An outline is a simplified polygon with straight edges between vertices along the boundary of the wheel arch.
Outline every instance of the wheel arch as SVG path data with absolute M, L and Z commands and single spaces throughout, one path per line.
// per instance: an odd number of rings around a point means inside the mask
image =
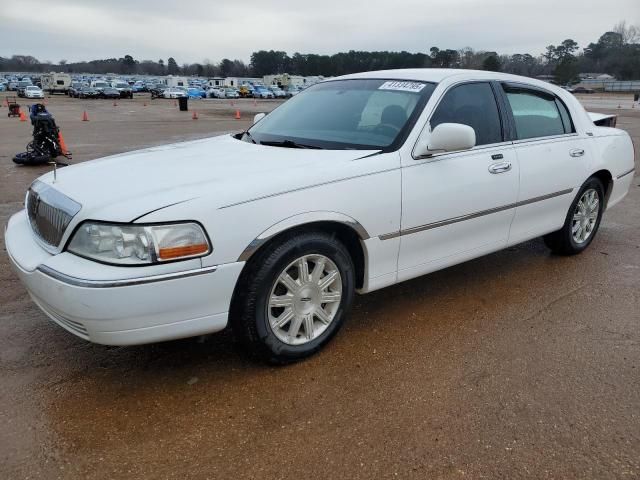
M 601 169 L 592 174 L 590 178 L 593 177 L 598 178 L 602 183 L 605 188 L 605 209 L 608 203 L 609 198 L 613 188 L 613 177 L 610 171 L 606 169 Z
M 316 231 L 329 233 L 336 236 L 346 247 L 351 255 L 356 271 L 356 287 L 361 288 L 364 284 L 366 265 L 366 249 L 362 241 L 370 238 L 369 233 L 359 222 L 347 215 L 337 212 L 330 212 L 316 211 L 292 216 L 273 225 L 256 237 L 243 251 L 237 261 L 249 262 L 258 252 L 274 242 L 278 241 L 284 236 L 301 232 Z

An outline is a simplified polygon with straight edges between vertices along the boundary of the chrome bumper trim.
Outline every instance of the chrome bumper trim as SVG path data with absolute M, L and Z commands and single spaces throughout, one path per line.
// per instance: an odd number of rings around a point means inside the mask
M 484 216 L 527 205 L 571 193 L 573 189 L 564 190 L 502 206 L 476 212 L 435 222 L 419 226 L 409 228 L 401 231 L 384 234 L 379 236 L 380 240 L 387 240 L 428 230 Z
M 620 179 L 634 172 L 635 171 L 635 167 L 628 171 L 617 176 L 616 179 Z
M 217 266 L 212 266 L 194 270 L 136 278 L 115 280 L 92 280 L 82 279 L 67 275 L 49 267 L 44 265 L 39 265 L 36 270 L 54 279 L 73 286 L 88 288 L 111 288 L 131 286 L 171 280 L 206 274 L 217 271 Z

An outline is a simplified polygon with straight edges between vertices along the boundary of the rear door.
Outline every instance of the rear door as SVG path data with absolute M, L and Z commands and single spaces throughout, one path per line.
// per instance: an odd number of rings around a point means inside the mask
M 514 146 L 520 168 L 520 187 L 517 206 L 508 242 L 514 244 L 557 230 L 562 227 L 569 207 L 579 186 L 575 184 L 577 178 L 583 178 L 591 153 L 585 140 L 577 133 L 568 110 L 562 101 L 551 92 L 527 85 L 511 83 L 501 83 L 503 97 L 515 131 Z
M 506 245 L 517 198 L 519 171 L 512 144 L 503 125 L 496 88 L 488 81 L 455 84 L 446 91 L 430 118 L 427 127 L 432 129 L 442 123 L 459 123 L 471 126 L 476 131 L 476 146 L 471 150 L 438 154 L 428 158 L 403 161 L 402 178 L 402 220 L 398 280 L 404 280 L 502 248 Z

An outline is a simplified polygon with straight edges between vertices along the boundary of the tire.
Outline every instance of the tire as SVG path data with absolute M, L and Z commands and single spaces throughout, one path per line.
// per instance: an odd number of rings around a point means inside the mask
M 355 271 L 353 262 L 347 248 L 330 234 L 318 232 L 307 232 L 286 235 L 256 254 L 245 268 L 236 288 L 231 310 L 231 324 L 234 335 L 248 355 L 254 358 L 274 364 L 287 364 L 303 359 L 317 352 L 335 335 L 342 325 L 352 302 L 355 289 Z M 303 274 L 296 277 L 296 273 L 301 271 L 302 262 L 306 263 L 308 283 L 302 281 Z M 289 275 L 288 280 L 294 280 L 294 289 L 285 286 L 281 279 L 285 273 Z M 290 303 L 285 307 L 273 306 L 272 302 L 281 299 Z M 275 325 L 284 318 L 291 318 L 279 327 Z M 321 285 L 323 281 L 330 281 L 324 290 Z M 298 328 L 292 337 L 291 330 L 295 324 Z M 321 303 L 326 298 L 329 303 Z
M 604 210 L 605 191 L 602 183 L 597 177 L 591 177 L 583 184 L 571 205 L 567 213 L 563 227 L 558 231 L 548 234 L 543 237 L 545 244 L 553 253 L 561 255 L 575 255 L 585 250 L 593 240 L 598 230 Z M 593 203 L 584 201 L 588 192 L 594 192 L 597 199 L 597 207 L 593 208 Z M 580 220 L 576 221 L 574 215 L 584 219 L 584 223 Z M 581 232 L 587 236 L 580 242 Z M 584 216 L 592 218 L 593 223 Z M 573 231 L 578 226 L 578 232 Z

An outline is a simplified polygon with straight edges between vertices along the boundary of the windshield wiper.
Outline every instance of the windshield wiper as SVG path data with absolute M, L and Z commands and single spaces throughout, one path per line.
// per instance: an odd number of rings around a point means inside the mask
M 261 145 L 282 147 L 287 148 L 315 149 L 322 149 L 322 147 L 312 145 L 308 145 L 295 142 L 289 139 L 286 139 L 282 141 L 261 141 L 260 143 Z

